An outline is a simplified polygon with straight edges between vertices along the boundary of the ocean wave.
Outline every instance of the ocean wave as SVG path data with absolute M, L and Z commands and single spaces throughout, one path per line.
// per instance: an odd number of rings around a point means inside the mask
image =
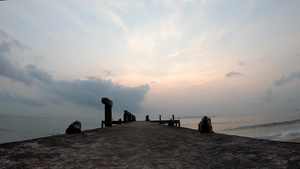
M 288 131 L 281 134 L 282 135 L 278 137 L 281 139 L 282 137 L 282 139 L 287 138 L 296 138 L 300 136 L 300 130 L 291 130 L 293 131 Z
M 247 126 L 244 126 L 233 128 L 226 129 L 229 130 L 239 130 L 250 129 L 254 129 L 266 127 L 272 127 L 276 126 L 289 125 L 297 124 L 299 123 L 300 125 L 300 119 L 296 119 L 298 120 L 294 120 L 279 122 L 267 123 L 263 124 L 259 124 Z
M 289 140 L 293 139 L 298 138 L 300 137 L 300 130 L 289 130 L 291 131 L 287 131 L 282 133 L 272 133 L 266 136 L 257 137 L 260 139 L 277 140 Z

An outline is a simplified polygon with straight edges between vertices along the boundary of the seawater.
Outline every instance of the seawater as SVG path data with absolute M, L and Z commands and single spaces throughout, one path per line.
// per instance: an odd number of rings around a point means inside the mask
M 232 135 L 236 135 L 261 139 L 278 140 L 284 141 L 296 138 L 300 138 L 300 112 L 294 112 L 292 113 L 270 114 L 242 115 L 244 116 L 216 116 L 211 117 L 214 132 Z M 42 137 L 60 134 L 64 134 L 67 126 L 76 120 L 80 120 L 82 124 L 82 130 L 86 130 L 98 128 L 100 127 L 100 119 L 75 119 L 57 118 L 35 117 L 28 117 L 4 115 L 0 115 L 0 144 L 2 143 L 32 139 Z M 184 127 L 198 130 L 198 124 L 202 118 L 180 118 L 182 128 Z
M 76 119 L 58 118 L 36 117 L 13 116 L 7 115 L 0 115 L 0 144 L 2 143 L 32 139 L 42 137 L 56 135 L 60 134 L 64 134 L 67 127 L 76 120 L 80 120 L 82 124 L 82 130 L 86 130 L 98 128 L 100 127 L 100 119 Z
M 261 139 L 275 140 L 280 141 L 285 141 L 300 138 L 300 112 L 291 112 L 293 113 L 269 114 L 260 114 L 243 116 L 211 117 L 212 124 L 214 132 L 219 133 L 242 136 Z M 194 129 L 198 129 L 198 124 L 202 118 L 196 118 L 186 119 L 182 118 L 184 119 L 180 119 L 182 128 L 183 127 Z

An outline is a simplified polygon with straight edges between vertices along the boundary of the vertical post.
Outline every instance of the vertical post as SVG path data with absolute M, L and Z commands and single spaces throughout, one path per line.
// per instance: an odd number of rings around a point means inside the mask
M 123 116 L 124 120 L 125 123 L 128 122 L 128 115 L 127 110 L 124 110 L 124 118 Z
M 123 122 L 126 123 L 126 112 L 124 110 L 123 118 Z
M 174 115 L 172 115 L 172 119 L 174 122 Z
M 161 115 L 159 115 L 159 120 L 161 124 Z
M 107 98 L 102 98 L 102 102 L 105 106 L 105 127 L 111 127 L 112 125 L 112 110 L 113 102 Z
M 112 106 L 105 104 L 105 126 L 110 127 L 112 126 L 112 116 L 111 107 Z

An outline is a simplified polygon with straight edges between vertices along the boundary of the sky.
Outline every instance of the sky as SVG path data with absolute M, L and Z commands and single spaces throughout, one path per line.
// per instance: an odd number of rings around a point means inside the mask
M 250 114 L 299 112 L 300 104 L 300 1 L 286 0 L 244 0 L 140 0 L 92 0 L 88 1 L 76 0 L 29 0 L 23 1 L 9 0 L 0 2 L 0 114 L 46 117 L 95 118 L 103 118 L 104 106 L 101 102 L 101 98 L 106 97 L 113 101 L 113 119 L 122 118 L 123 110 L 127 110 L 143 120 L 147 114 L 152 119 L 157 119 L 159 114 L 164 118 L 170 118 L 173 113 L 175 117 L 196 116 L 225 116 Z

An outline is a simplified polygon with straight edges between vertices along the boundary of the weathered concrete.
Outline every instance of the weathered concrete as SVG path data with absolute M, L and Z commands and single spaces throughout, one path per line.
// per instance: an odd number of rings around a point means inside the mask
M 110 99 L 106 98 L 102 98 L 102 102 L 105 106 L 105 127 L 111 127 L 112 125 L 112 109 L 113 103 Z M 102 123 L 101 125 L 103 125 Z
M 155 123 L 139 122 L 128 123 L 108 128 L 104 128 L 88 131 L 84 131 L 84 134 L 74 135 L 60 135 L 21 142 L 9 143 L 0 145 L 0 164 L 1 168 L 102 168 L 298 168 L 300 165 L 300 144 L 262 140 L 219 134 L 200 134 L 195 130 L 166 126 Z
M 123 121 L 123 122 L 127 123 L 125 122 L 131 122 L 136 121 L 136 119 L 135 115 L 134 115 L 128 111 L 126 110 L 124 110 Z

